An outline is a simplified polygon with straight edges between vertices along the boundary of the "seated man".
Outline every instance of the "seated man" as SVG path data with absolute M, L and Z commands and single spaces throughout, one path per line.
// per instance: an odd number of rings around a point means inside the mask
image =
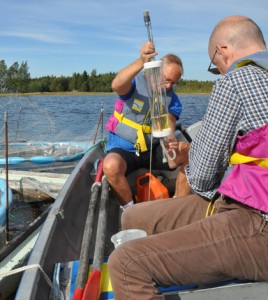
M 268 51 L 260 28 L 251 19 L 241 16 L 232 16 L 219 21 L 211 35 L 208 48 L 211 63 L 208 69 L 215 73 L 217 69 L 211 69 L 211 64 L 215 64 L 222 75 L 214 85 L 205 117 L 196 137 L 192 143 L 189 156 L 189 164 L 186 168 L 187 177 L 194 194 L 184 197 L 162 201 L 153 201 L 137 204 L 122 213 L 122 229 L 136 228 L 146 230 L 148 237 L 129 241 L 117 247 L 110 256 L 108 264 L 115 299 L 150 300 L 164 299 L 163 295 L 157 290 L 156 285 L 166 286 L 179 285 L 199 285 L 233 279 L 260 281 L 268 281 L 268 166 L 267 162 L 268 152 Z M 222 175 L 230 162 L 234 164 L 228 176 L 221 182 Z M 213 208 L 210 201 L 215 201 Z
M 151 121 L 150 116 L 148 91 L 145 76 L 142 70 L 145 63 L 150 61 L 156 54 L 153 42 L 147 42 L 141 48 L 141 56 L 131 64 L 120 71 L 115 78 L 112 84 L 112 88 L 119 96 L 115 103 L 115 111 L 107 123 L 106 128 L 109 131 L 107 149 L 108 155 L 105 157 L 103 169 L 108 181 L 116 195 L 120 204 L 124 209 L 134 204 L 130 187 L 125 176 L 140 168 L 145 168 L 149 169 L 151 155 L 150 151 L 151 147 Z M 172 54 L 169 54 L 162 58 L 163 62 L 163 70 L 167 95 L 168 107 L 171 129 L 174 133 L 177 118 L 179 118 L 182 108 L 180 101 L 178 97 L 173 90 L 172 86 L 177 83 L 183 72 L 183 67 L 180 58 Z M 168 163 L 162 163 L 163 156 L 161 147 L 158 138 L 154 138 L 152 148 L 152 169 L 163 170 L 172 170 L 179 166 L 188 164 L 188 156 L 189 144 L 185 142 L 178 142 L 174 141 L 169 144 L 170 149 L 175 149 L 177 153 L 174 161 L 168 158 Z M 177 196 L 187 195 L 190 191 L 189 186 L 184 171 L 182 167 L 178 177 L 176 191 Z M 144 143 L 138 139 L 137 129 L 132 126 L 133 122 L 139 126 L 143 126 Z

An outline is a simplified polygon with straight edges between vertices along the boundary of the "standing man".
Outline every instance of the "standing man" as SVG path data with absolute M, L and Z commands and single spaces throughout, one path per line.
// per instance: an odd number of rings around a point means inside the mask
M 116 300 L 137 300 L 141 299 L 159 300 L 164 298 L 155 285 L 169 286 L 174 285 L 199 285 L 236 278 L 257 281 L 268 281 L 268 165 L 267 161 L 268 153 L 268 51 L 260 28 L 251 19 L 241 16 L 232 16 L 219 21 L 211 35 L 208 48 L 211 63 L 208 70 L 222 75 L 214 85 L 206 114 L 201 127 L 190 149 L 189 164 L 186 169 L 187 177 L 194 194 L 189 196 L 163 201 L 154 201 L 138 204 L 123 212 L 122 219 L 122 229 L 138 228 L 146 230 L 148 237 L 126 242 L 115 249 L 109 260 L 109 271 Z M 230 173 L 221 183 L 222 175 L 230 162 L 234 164 Z M 211 68 L 212 63 L 218 68 Z
M 141 54 L 139 58 L 119 72 L 112 83 L 113 90 L 117 93 L 118 97 L 115 103 L 115 109 L 106 126 L 106 128 L 109 132 L 107 148 L 108 153 L 104 161 L 104 172 L 123 209 L 133 205 L 132 193 L 126 177 L 130 173 L 140 168 L 145 168 L 149 169 L 150 163 L 151 135 L 151 123 L 149 105 L 149 99 L 145 75 L 142 71 L 144 63 L 148 62 L 157 55 L 153 42 L 147 42 L 140 49 Z M 172 170 L 182 164 L 182 167 L 178 177 L 176 191 L 176 195 L 184 195 L 190 192 L 189 186 L 184 171 L 184 167 L 188 162 L 189 143 L 175 142 L 169 143 L 169 149 L 175 149 L 177 152 L 176 159 L 167 163 L 162 162 L 163 156 L 161 147 L 159 143 L 159 139 L 154 138 L 152 148 L 152 169 L 163 170 Z M 171 130 L 175 132 L 175 124 L 181 113 L 182 108 L 180 100 L 173 90 L 172 86 L 176 84 L 183 74 L 183 67 L 180 58 L 172 54 L 169 54 L 162 58 L 163 62 L 163 70 L 167 95 L 167 100 Z

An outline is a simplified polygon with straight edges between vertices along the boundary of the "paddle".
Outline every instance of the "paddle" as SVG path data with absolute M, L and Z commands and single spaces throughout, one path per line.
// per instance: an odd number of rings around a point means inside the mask
M 105 242 L 107 225 L 108 211 L 109 188 L 109 184 L 105 176 L 104 176 L 102 180 L 102 189 L 100 206 L 99 217 L 97 227 L 96 243 L 95 246 L 93 262 L 92 271 L 89 278 L 85 288 L 82 300 L 98 300 L 99 298 L 100 282 L 101 278 L 102 266 L 104 255 Z
M 79 264 L 78 274 L 76 280 L 76 286 L 72 300 L 82 300 L 83 295 L 88 273 L 88 265 L 90 257 L 89 258 L 90 253 L 89 249 L 93 231 L 93 227 L 95 212 L 96 204 L 99 197 L 99 193 L 101 189 L 101 182 L 103 171 L 103 158 L 101 158 L 98 165 L 96 177 L 91 189 L 92 192 L 88 209 L 87 219 L 86 220 L 82 243 L 80 255 Z
M 188 142 L 190 143 L 192 142 L 192 138 L 191 137 L 183 126 L 182 124 L 177 124 L 175 129 L 179 129 Z
M 8 169 L 9 171 L 8 164 L 8 121 L 7 117 L 8 115 L 6 111 L 5 113 L 5 146 L 6 164 L 6 243 L 9 243 L 9 198 L 10 192 L 9 194 L 8 177 Z

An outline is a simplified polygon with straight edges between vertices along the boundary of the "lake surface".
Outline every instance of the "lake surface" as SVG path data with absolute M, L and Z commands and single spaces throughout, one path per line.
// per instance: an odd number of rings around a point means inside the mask
M 16 96 L 4 97 L 0 97 L 1 112 L 0 117 L 0 139 L 3 141 L 5 137 L 5 111 L 7 114 L 8 134 L 10 140 L 34 140 L 51 141 L 87 139 L 95 133 L 102 104 L 103 106 L 104 125 L 112 113 L 115 98 L 115 94 L 98 94 L 96 95 L 62 95 L 40 96 L 30 96 L 22 97 Z M 209 95 L 178 95 L 181 101 L 183 106 L 180 122 L 186 127 L 202 119 L 205 113 L 207 107 Z
M 5 125 L 8 125 L 8 135 L 9 141 L 29 140 L 50 141 L 76 141 L 80 140 L 84 141 L 95 136 L 98 121 L 101 109 L 103 106 L 103 124 L 105 125 L 109 117 L 113 112 L 113 107 L 115 98 L 115 94 L 99 94 L 95 95 L 70 95 L 28 96 L 22 97 L 16 96 L 0 97 L 1 112 L 0 117 L 0 140 L 5 142 Z M 16 199 L 10 210 L 10 223 L 11 235 L 14 235 L 25 227 L 47 207 L 51 203 L 29 204 L 25 203 L 20 199 Z M 180 122 L 185 128 L 203 119 L 208 103 L 209 95 L 179 95 L 183 107 Z M 105 129 L 102 134 L 106 135 Z

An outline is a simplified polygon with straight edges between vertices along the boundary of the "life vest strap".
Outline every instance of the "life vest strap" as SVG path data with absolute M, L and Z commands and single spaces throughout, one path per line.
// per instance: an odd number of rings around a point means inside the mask
M 239 153 L 236 152 L 231 155 L 229 163 L 232 165 L 235 164 L 245 164 L 251 162 L 255 163 L 257 165 L 268 169 L 268 158 L 257 158 L 243 155 Z
M 114 115 L 118 120 L 120 122 L 128 126 L 137 130 L 137 140 L 135 146 L 138 145 L 138 148 L 143 152 L 148 150 L 147 147 L 146 142 L 144 137 L 144 133 L 148 134 L 151 133 L 151 126 L 146 125 L 142 124 L 143 125 L 134 122 L 134 121 L 131 120 L 126 118 L 121 112 L 121 114 L 116 111 L 114 111 Z
M 236 65 L 234 69 L 238 69 L 238 68 L 246 66 L 250 64 L 253 64 L 268 72 L 268 69 L 267 69 L 262 66 L 255 63 L 254 61 L 250 60 L 245 60 L 241 61 Z

